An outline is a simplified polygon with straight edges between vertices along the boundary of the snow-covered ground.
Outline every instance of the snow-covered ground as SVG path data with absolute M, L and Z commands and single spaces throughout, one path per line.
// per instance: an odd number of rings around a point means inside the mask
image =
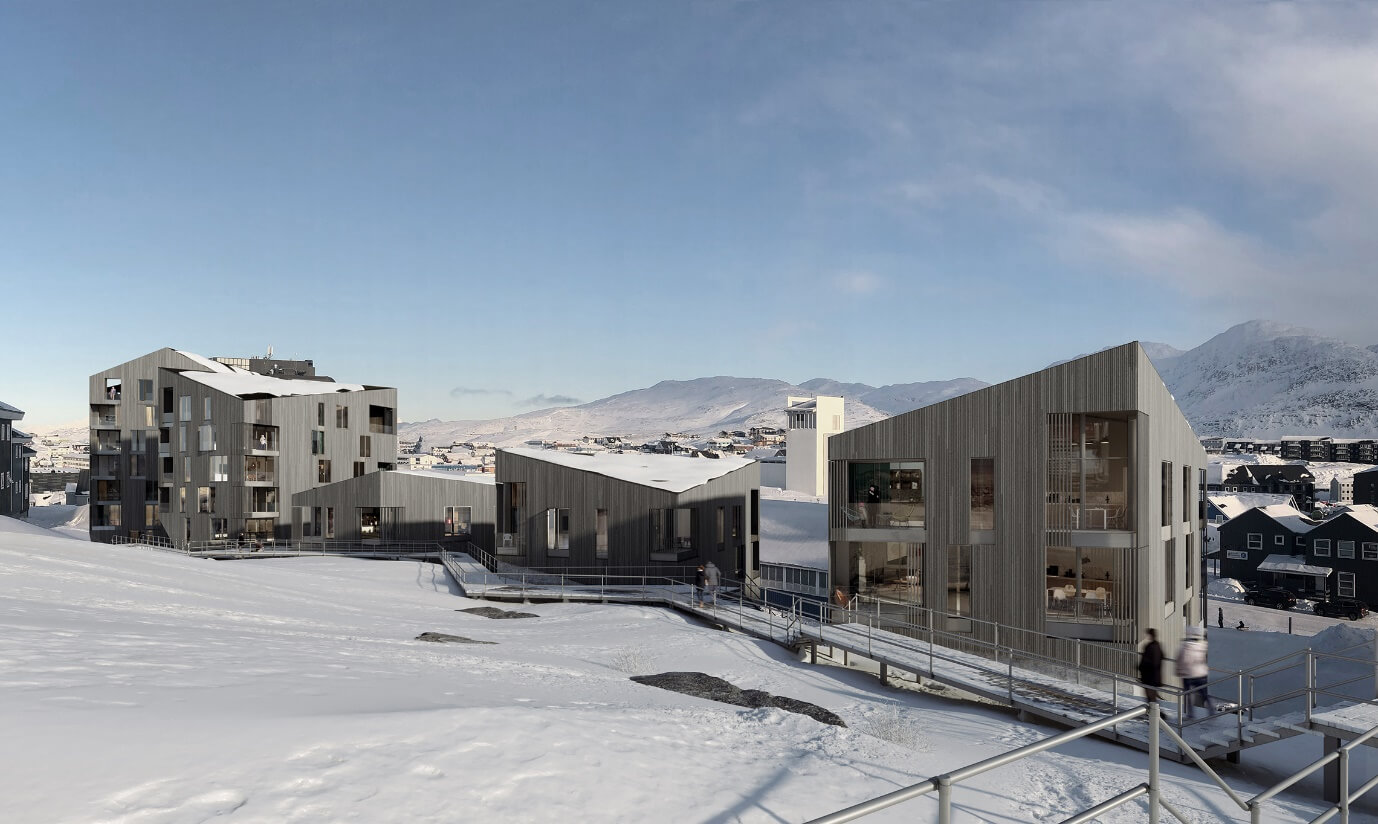
M 27 518 L 29 523 L 55 531 L 68 536 L 82 540 L 89 540 L 89 505 L 52 504 L 44 506 L 31 506 Z
M 533 605 L 536 619 L 496 621 L 455 611 L 478 603 L 459 597 L 438 565 L 321 558 L 224 562 L 76 541 L 30 524 L 0 518 L 0 730 L 0 822 L 294 822 L 613 821 L 760 822 L 800 821 L 1054 733 L 993 708 L 908 690 L 882 689 L 862 670 L 802 664 L 775 645 L 701 626 L 670 610 L 622 605 Z M 985 775 L 955 791 L 962 821 L 1020 822 L 1056 820 L 1144 780 L 1144 754 L 1098 741 L 1083 742 Z M 841 729 L 776 709 L 746 710 L 634 684 L 629 673 L 699 670 L 751 688 L 809 701 L 838 713 L 850 726 Z M 1247 821 L 1195 769 L 1166 764 L 1168 798 L 1199 821 Z M 1313 759 L 1321 748 L 1309 738 L 1287 742 L 1286 758 L 1246 753 L 1243 766 L 1221 765 L 1238 791 L 1250 796 L 1276 777 L 1270 763 Z M 928 820 L 935 802 L 924 798 L 871 819 L 878 822 Z M 1298 802 L 1317 787 L 1313 781 L 1269 811 L 1269 821 L 1304 821 Z M 494 642 L 490 645 L 436 645 L 412 640 L 427 630 Z M 1141 821 L 1137 807 L 1102 820 Z M 1372 768 L 1360 757 L 1356 775 Z

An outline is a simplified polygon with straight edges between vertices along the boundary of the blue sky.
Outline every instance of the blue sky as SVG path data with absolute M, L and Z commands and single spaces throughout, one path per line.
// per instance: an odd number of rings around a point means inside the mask
M 963 377 L 1002 380 L 1085 351 L 1135 338 L 1192 347 L 1239 320 L 1269 316 L 1372 344 L 1378 198 L 1378 5 L 1026 3 L 646 3 L 54 2 L 0 4 L 0 268 L 21 357 L 0 374 L 0 395 L 40 424 L 83 419 L 86 375 L 168 344 L 204 354 L 306 356 L 338 379 L 399 386 L 402 419 L 492 417 L 678 379 L 717 374 L 890 383 Z

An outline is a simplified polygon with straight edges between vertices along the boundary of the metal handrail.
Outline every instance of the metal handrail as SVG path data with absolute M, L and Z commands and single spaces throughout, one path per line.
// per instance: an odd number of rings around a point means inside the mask
M 1088 736 L 1105 729 L 1147 715 L 1152 733 L 1150 740 L 1150 780 L 1095 806 L 1067 821 L 1085 821 L 1144 796 L 1149 798 L 1151 822 L 1158 820 L 1159 786 L 1157 734 L 1160 724 L 1160 713 L 1157 705 L 1151 704 L 1104 718 L 1090 724 L 1052 736 L 1025 746 L 966 766 L 812 820 L 806 824 L 844 824 L 936 791 L 938 795 L 938 824 L 951 824 L 953 786 L 973 777 Z M 1178 816 L 1185 824 L 1187 820 Z

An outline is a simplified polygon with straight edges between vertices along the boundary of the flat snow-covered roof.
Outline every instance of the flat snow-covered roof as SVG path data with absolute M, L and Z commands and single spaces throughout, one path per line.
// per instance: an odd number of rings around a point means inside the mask
M 365 390 L 363 385 L 299 379 L 286 379 L 261 375 L 243 370 L 224 367 L 228 372 L 203 372 L 185 371 L 180 373 L 186 378 L 226 393 L 240 396 L 251 395 L 266 395 L 280 397 L 308 395 L 324 395 Z
M 677 493 L 682 492 L 750 465 L 753 461 L 737 457 L 701 458 L 643 453 L 623 453 L 605 452 L 590 454 L 580 454 L 561 451 L 515 447 L 498 450 L 504 452 L 633 483 Z
M 487 485 L 495 485 L 495 476 L 490 473 L 486 474 L 478 473 L 464 473 L 453 471 L 416 470 L 407 469 L 389 470 L 397 474 L 440 479 L 450 481 L 463 482 Z

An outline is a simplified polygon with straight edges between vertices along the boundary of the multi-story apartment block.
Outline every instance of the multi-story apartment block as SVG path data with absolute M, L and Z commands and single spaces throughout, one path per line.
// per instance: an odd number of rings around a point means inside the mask
M 334 481 L 394 467 L 396 389 L 334 382 L 327 379 L 271 376 L 167 347 L 90 376 L 91 540 L 108 542 L 115 536 L 159 535 L 178 543 L 241 539 L 264 541 L 291 538 L 292 526 L 288 504 L 292 494 Z
M 31 458 L 37 454 L 30 446 L 33 437 L 14 428 L 14 422 L 23 419 L 24 412 L 0 401 L 0 515 L 21 516 L 27 513 L 29 506 L 30 478 L 29 472 Z
M 1096 666 L 1122 666 L 1145 628 L 1154 627 L 1168 649 L 1203 618 L 1200 606 L 1206 453 L 1140 345 L 1127 344 L 833 436 L 829 441 L 830 475 L 829 515 L 831 584 L 837 597 L 919 622 L 927 609 L 940 628 L 990 642 L 988 622 L 1002 627 L 1000 641 L 1037 654 L 1066 655 L 1065 638 L 1117 644 Z

